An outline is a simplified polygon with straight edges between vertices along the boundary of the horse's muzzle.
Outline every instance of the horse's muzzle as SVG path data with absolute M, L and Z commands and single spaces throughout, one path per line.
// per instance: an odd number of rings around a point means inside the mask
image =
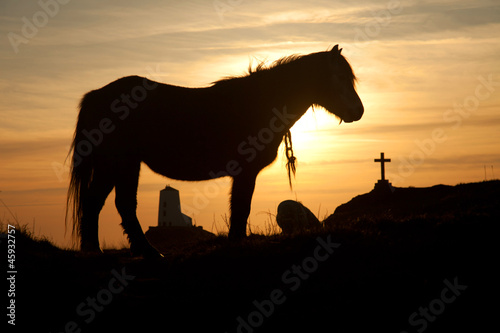
M 364 112 L 364 108 L 361 104 L 361 106 L 355 108 L 348 113 L 343 119 L 344 122 L 349 123 L 360 120 Z

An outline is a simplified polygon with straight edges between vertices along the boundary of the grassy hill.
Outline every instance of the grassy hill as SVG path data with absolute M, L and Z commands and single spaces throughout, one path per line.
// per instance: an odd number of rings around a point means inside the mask
M 233 243 L 221 236 L 184 247 L 182 252 L 171 251 L 165 261 L 150 261 L 130 257 L 127 250 L 110 250 L 99 256 L 85 256 L 76 252 L 58 249 L 46 241 L 40 241 L 20 232 L 16 235 L 16 329 L 46 332 L 298 332 L 481 332 L 495 322 L 496 312 L 490 303 L 497 280 L 496 240 L 500 201 L 500 181 L 474 184 L 463 184 L 451 189 L 440 186 L 427 189 L 399 189 L 397 197 L 381 199 L 369 194 L 354 198 L 352 202 L 340 207 L 327 221 L 325 231 L 288 236 L 278 235 L 267 236 L 253 235 L 241 243 Z M 7 252 L 2 241 L 2 251 Z

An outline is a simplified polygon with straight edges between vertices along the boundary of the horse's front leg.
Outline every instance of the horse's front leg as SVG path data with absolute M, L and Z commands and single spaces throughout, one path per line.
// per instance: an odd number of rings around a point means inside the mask
M 247 220 L 250 213 L 252 196 L 255 188 L 256 175 L 252 174 L 241 174 L 234 177 L 232 187 L 230 203 L 230 209 L 231 211 L 229 237 L 231 239 L 243 239 L 246 235 L 246 230 Z

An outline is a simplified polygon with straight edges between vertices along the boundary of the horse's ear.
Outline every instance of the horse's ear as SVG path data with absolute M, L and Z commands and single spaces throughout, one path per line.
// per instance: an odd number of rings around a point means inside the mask
M 340 54 L 342 50 L 342 48 L 339 49 L 339 45 L 338 44 L 334 46 L 330 52 L 335 55 L 338 54 Z
M 339 45 L 337 44 L 330 50 L 329 55 L 329 65 L 332 70 L 336 70 L 338 66 L 338 61 L 340 57 L 340 53 L 342 50 L 341 48 L 339 51 Z

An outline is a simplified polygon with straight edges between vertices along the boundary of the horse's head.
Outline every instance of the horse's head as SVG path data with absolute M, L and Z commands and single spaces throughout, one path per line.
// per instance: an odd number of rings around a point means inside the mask
M 322 73 L 323 78 L 322 83 L 324 85 L 320 91 L 322 92 L 318 98 L 318 104 L 337 116 L 345 122 L 351 122 L 359 120 L 362 116 L 364 111 L 363 105 L 355 89 L 355 84 L 356 78 L 351 67 L 345 58 L 341 54 L 342 49 L 335 45 L 330 51 L 326 52 L 327 62 L 327 69 L 326 73 Z

